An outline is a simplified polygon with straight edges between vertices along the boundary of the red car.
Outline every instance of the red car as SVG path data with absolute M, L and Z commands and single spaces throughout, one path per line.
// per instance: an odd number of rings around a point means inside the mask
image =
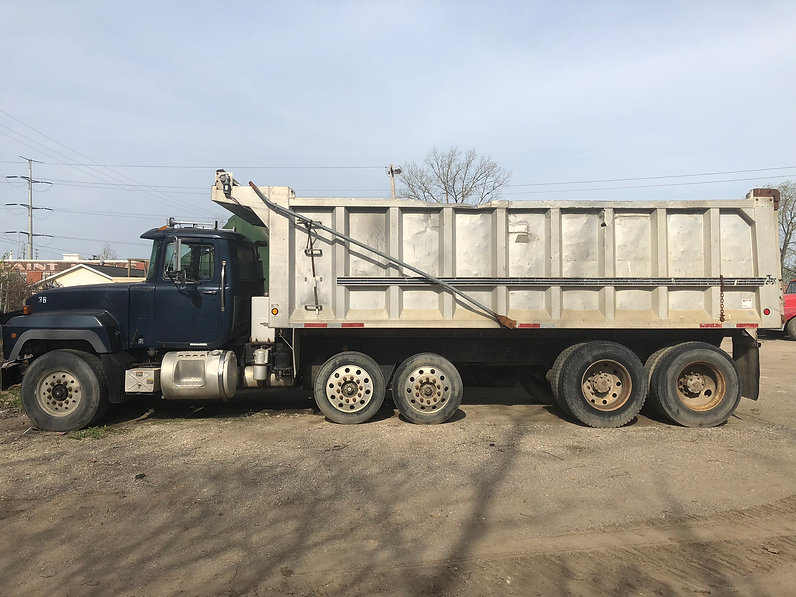
M 784 297 L 785 304 L 784 307 L 784 311 L 786 322 L 784 329 L 788 337 L 792 340 L 796 340 L 796 280 L 791 280 L 785 292 Z

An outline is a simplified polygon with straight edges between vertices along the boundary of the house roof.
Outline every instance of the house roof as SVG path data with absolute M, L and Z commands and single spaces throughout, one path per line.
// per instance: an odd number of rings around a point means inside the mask
M 93 264 L 89 265 L 85 264 L 77 264 L 50 276 L 46 277 L 35 284 L 54 281 L 71 273 L 81 269 L 92 272 L 105 278 L 110 282 L 115 277 L 123 277 L 144 278 L 145 274 L 143 270 L 137 270 L 131 269 L 128 275 L 128 268 Z
M 87 268 L 92 269 L 98 272 L 114 277 L 129 277 L 144 278 L 146 273 L 142 270 L 130 269 L 129 273 L 127 267 L 119 267 L 107 265 L 98 265 L 93 264 L 89 265 L 86 265 Z

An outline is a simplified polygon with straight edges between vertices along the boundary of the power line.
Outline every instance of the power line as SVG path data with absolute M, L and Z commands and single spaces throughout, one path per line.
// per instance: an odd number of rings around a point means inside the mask
M 789 166 L 723 171 L 669 175 L 659 175 L 655 176 L 573 181 L 563 181 L 516 184 L 509 184 L 504 186 L 513 188 L 539 186 L 549 186 L 619 182 L 672 179 L 722 175 L 739 173 L 768 172 L 796 168 L 796 166 Z M 100 187 L 141 188 L 150 189 L 159 188 L 173 190 L 207 191 L 207 187 L 191 186 L 128 184 L 126 183 L 110 183 L 74 180 L 53 179 L 54 182 L 68 186 L 85 186 L 89 188 L 95 186 Z M 324 188 L 320 189 L 313 189 L 297 188 L 302 192 L 334 191 L 339 192 L 378 192 L 384 189 L 349 188 L 343 189 Z M 699 184 L 716 182 L 715 183 L 727 182 L 725 180 L 699 182 Z M 749 179 L 736 179 L 740 180 L 751 180 Z
M 796 168 L 796 164 L 789 166 L 693 173 L 605 179 L 601 179 L 508 184 L 504 186 L 513 188 L 543 186 L 557 186 L 568 185 L 642 181 L 647 180 L 660 180 L 682 178 L 693 178 L 697 177 L 759 172 L 771 172 Z M 61 179 L 53 179 L 53 181 L 66 186 L 84 186 L 88 187 L 132 189 L 132 188 L 153 189 L 166 189 L 170 191 L 184 190 L 199 191 L 207 191 L 209 187 L 199 186 L 157 185 L 148 185 L 135 183 L 123 183 L 101 182 Z M 330 188 L 312 189 L 298 188 L 303 192 L 333 191 L 338 192 L 380 192 L 384 189 L 351 188 L 339 189 Z M 715 182 L 720 183 L 726 180 L 706 181 L 706 183 Z M 180 168 L 205 168 L 203 167 L 184 166 Z M 139 166 L 146 169 L 151 166 Z M 330 166 L 324 168 L 338 168 Z M 55 165 L 50 163 L 44 163 L 48 165 Z M 161 166 L 167 168 L 171 166 Z
M 783 167 L 776 167 L 753 169 L 712 172 L 687 174 L 653 176 L 641 177 L 606 179 L 575 181 L 564 181 L 535 183 L 513 184 L 505 185 L 509 187 L 548 186 L 557 185 L 588 184 L 650 180 L 710 176 L 744 173 L 775 171 L 796 168 L 796 166 L 785 166 Z
M 88 163 L 71 160 L 69 155 L 50 148 L 33 138 L 0 123 L 0 127 L 11 133 L 0 132 L 25 146 L 48 155 L 60 157 L 64 161 L 40 162 L 45 165 L 89 169 L 88 175 L 110 178 L 107 174 L 94 172 L 98 168 L 179 169 L 192 169 L 215 170 L 217 166 L 193 165 L 141 164 L 100 164 L 6 112 L 0 109 L 1 114 L 74 154 L 89 161 Z M 170 203 L 178 204 L 195 212 L 199 211 L 209 215 L 210 212 L 196 205 L 165 195 L 164 191 L 174 194 L 198 194 L 193 191 L 207 191 L 206 187 L 195 187 L 168 185 L 146 185 L 117 172 L 109 170 L 116 176 L 132 182 L 63 180 L 57 182 L 65 186 L 128 191 L 148 199 L 159 200 L 150 194 L 144 194 L 139 191 L 148 191 L 159 195 Z M 759 172 L 773 172 L 796 168 L 796 166 L 785 166 L 751 169 L 638 177 L 566 181 L 557 181 L 509 184 L 506 188 L 519 189 L 525 187 L 537 187 L 663 180 Z M 665 183 L 661 184 L 635 185 L 559 190 L 505 192 L 504 195 L 521 195 L 631 189 L 699 185 L 756 180 L 760 178 L 738 178 L 730 179 Z M 232 169 L 271 170 L 379 170 L 383 166 L 357 165 L 270 165 L 246 165 L 228 166 Z M 360 193 L 381 192 L 383 189 L 299 189 L 302 193 L 319 192 L 347 192 Z M 100 215 L 118 215 L 72 210 L 76 213 L 96 213 Z M 36 147 L 22 141 L 14 136 L 31 141 Z M 137 214 L 125 214 L 125 217 L 142 217 Z M 781 176 L 794 176 L 784 172 Z M 1 163 L 17 163 L 10 160 Z
M 137 241 L 122 241 L 115 239 L 102 239 L 79 237 L 74 237 L 58 235 L 51 235 L 53 238 L 82 241 L 102 242 L 131 245 L 139 246 L 145 243 L 150 243 L 151 241 L 144 239 Z
M 622 186 L 573 189 L 551 190 L 527 191 L 523 191 L 512 193 L 502 193 L 506 195 L 548 194 L 553 193 L 568 193 L 593 191 L 651 188 L 662 187 L 683 186 L 712 184 L 716 184 L 729 182 L 752 181 L 758 181 L 762 179 L 761 177 L 743 178 L 706 181 L 693 181 L 677 183 L 666 183 L 645 185 Z M 781 176 L 796 176 L 796 173 L 788 173 Z
M 64 148 L 72 153 L 93 163 L 85 164 L 76 164 L 72 167 L 81 168 L 89 168 L 89 174 L 108 178 L 108 174 L 92 172 L 98 168 L 109 168 L 98 164 L 85 155 L 31 126 L 10 114 L 0 109 L 0 113 L 14 121 L 31 130 L 52 142 Z M 43 152 L 50 155 L 54 155 L 69 161 L 71 157 L 61 152 L 50 148 L 36 140 L 21 133 L 5 125 L 0 124 L 1 127 L 20 137 L 27 139 L 44 148 Z M 135 191 L 131 191 L 150 200 L 163 202 L 164 200 L 183 205 L 183 207 L 196 211 L 198 206 L 188 204 L 175 198 L 169 196 L 159 191 L 154 191 L 160 196 L 159 198 L 151 195 L 144 195 Z M 111 170 L 110 171 L 116 178 L 122 178 L 137 184 L 139 182 L 127 176 Z M 210 214 L 205 210 L 199 208 L 198 211 Z M 15 139 L 28 147 L 32 146 Z M 0 131 L 0 134 L 9 135 Z
M 65 186 L 85 188 L 110 189 L 110 190 L 117 189 L 124 190 L 133 188 L 150 189 L 167 189 L 171 192 L 184 194 L 195 195 L 199 192 L 205 193 L 209 191 L 210 186 L 186 186 L 164 185 L 152 185 L 117 183 L 109 183 L 77 180 L 57 179 L 52 179 L 52 182 Z M 295 190 L 303 192 L 331 191 L 338 192 L 383 192 L 384 188 L 372 189 L 358 188 L 336 189 L 325 188 L 323 189 L 307 189 L 299 188 Z
M 0 131 L 1 134 L 33 150 L 48 156 L 54 155 L 64 157 L 69 157 L 64 154 L 56 150 L 50 148 L 34 139 L 0 123 L 0 128 L 5 129 L 10 132 Z M 77 164 L 73 167 L 83 174 L 87 174 L 91 176 L 98 176 L 108 178 L 107 174 L 92 171 L 95 167 L 90 164 Z M 150 195 L 144 195 L 137 191 L 130 189 L 133 193 L 152 200 L 163 202 L 163 199 Z M 35 145 L 28 144 L 14 137 L 16 136 L 32 141 Z M 167 197 L 167 200 L 176 203 L 183 203 L 176 199 Z M 49 165 L 49 162 L 39 161 L 44 165 Z M 1 109 L 0 113 L 6 114 Z M 28 127 L 37 132 L 33 127 Z M 20 123 L 26 126 L 25 123 Z M 10 114 L 9 117 L 13 118 Z
M 180 189 L 184 190 L 188 189 L 193 190 L 209 191 L 210 186 L 197 186 L 193 187 L 189 186 L 161 185 L 154 185 L 131 183 L 117 183 L 62 179 L 52 179 L 52 181 L 61 184 L 67 184 L 92 186 L 93 185 L 107 187 L 138 188 L 149 189 Z
M 224 167 L 227 169 L 252 170 L 259 169 L 295 169 L 302 170 L 306 169 L 329 170 L 350 170 L 383 169 L 383 166 L 356 165 L 325 165 L 319 166 L 297 165 L 229 165 Z M 98 167 L 115 168 L 167 169 L 190 169 L 215 170 L 219 168 L 217 164 L 212 166 L 204 165 L 144 164 L 94 164 Z M 87 164 L 75 163 L 45 162 L 49 166 L 84 166 Z
M 141 191 L 150 191 L 159 192 L 156 190 L 163 187 L 148 185 L 116 184 L 110 183 L 78 182 L 64 181 L 58 182 L 56 178 L 52 181 L 57 183 L 59 186 L 99 190 L 118 191 L 126 191 L 133 192 L 138 195 L 142 195 Z M 209 187 L 183 187 L 192 190 L 175 190 L 175 188 L 169 188 L 169 194 L 190 195 L 196 196 L 201 194 L 203 195 L 209 193 Z M 197 206 L 193 204 L 182 201 L 173 200 L 172 208 L 196 210 Z M 161 202 L 161 206 L 166 204 Z M 207 209 L 201 211 L 207 212 Z
M 90 210 L 86 210 L 62 208 L 57 208 L 58 212 L 74 213 L 79 214 L 114 217 L 121 217 L 143 219 L 153 220 L 159 218 L 166 220 L 169 216 L 154 214 L 141 214 L 117 212 L 109 212 Z

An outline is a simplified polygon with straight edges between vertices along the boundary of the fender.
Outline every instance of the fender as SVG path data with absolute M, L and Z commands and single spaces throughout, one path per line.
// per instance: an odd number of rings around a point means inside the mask
M 116 352 L 125 349 L 121 344 L 121 335 L 118 323 L 107 311 L 95 311 L 87 310 L 71 311 L 49 311 L 38 314 L 24 315 L 11 318 L 3 328 L 4 351 L 8 351 L 8 360 L 17 360 L 26 342 L 33 340 L 86 340 L 97 354 Z

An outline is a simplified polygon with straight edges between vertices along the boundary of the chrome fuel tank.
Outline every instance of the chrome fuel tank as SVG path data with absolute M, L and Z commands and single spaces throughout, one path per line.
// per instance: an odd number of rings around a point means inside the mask
M 161 386 L 163 397 L 170 399 L 228 399 L 234 395 L 238 384 L 238 372 L 237 359 L 233 351 L 215 350 L 211 351 L 175 351 L 167 353 L 164 357 L 161 366 Z

